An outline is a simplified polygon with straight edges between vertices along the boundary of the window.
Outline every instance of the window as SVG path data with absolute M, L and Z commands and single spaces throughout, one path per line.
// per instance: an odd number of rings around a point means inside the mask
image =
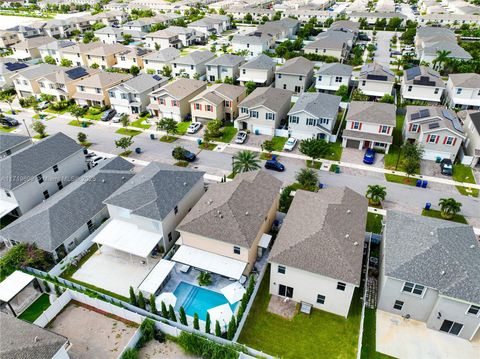
M 248 113 L 248 111 L 249 113 L 248 108 L 242 107 L 241 109 L 241 113 Z
M 362 82 L 362 86 L 365 86 L 366 85 L 366 81 L 364 79 Z
M 430 135 L 430 136 L 427 140 L 428 143 L 436 143 L 438 135 Z
M 194 107 L 196 110 L 201 110 L 201 105 L 197 103 L 196 104 L 195 102 Z
M 344 291 L 345 291 L 346 285 L 346 283 L 340 282 L 338 282 L 337 285 L 337 290 Z
M 242 69 L 242 74 L 246 75 L 244 74 L 246 74 L 246 69 Z
M 405 282 L 404 286 L 402 290 L 404 292 L 411 293 L 422 297 L 425 287 L 421 285 L 412 283 L 410 282 Z
M 176 100 L 172 100 L 171 103 L 173 107 L 178 107 L 178 101 Z
M 302 81 L 303 80 L 303 76 L 299 76 L 299 80 Z
M 275 114 L 273 113 L 266 113 L 265 116 L 266 120 L 275 120 Z
M 79 90 L 82 92 L 86 91 L 85 90 L 85 87 L 83 86 L 79 86 Z
M 174 209 L 174 214 L 177 214 L 178 212 L 178 206 L 175 206 Z
M 165 100 L 162 98 L 159 99 L 159 104 L 161 105 L 165 105 Z
M 300 93 L 301 91 L 301 87 L 299 86 L 295 86 L 294 92 L 296 93 Z
M 410 86 L 412 85 L 408 86 L 407 91 L 410 92 L 412 91 L 412 86 Z
M 411 128 L 411 132 L 418 132 L 418 130 L 419 126 L 417 124 L 413 124 Z
M 380 132 L 383 133 L 388 133 L 389 131 L 389 127 L 387 126 L 381 126 L 380 128 Z
M 316 119 L 308 118 L 307 117 L 306 124 L 310 126 L 315 126 L 316 124 Z
M 40 82 L 39 84 L 41 88 L 44 88 L 45 86 L 43 82 Z
M 53 167 L 53 171 L 56 172 L 58 172 L 58 165 L 54 165 Z
M 461 94 L 462 92 L 462 88 L 458 88 L 456 92 L 457 94 Z
M 317 119 L 317 124 L 323 124 L 328 125 L 329 123 L 329 119 L 321 118 L 319 119 Z
M 59 190 L 63 189 L 63 184 L 60 180 L 58 183 L 57 181 L 57 186 Z
M 225 107 L 229 108 L 232 107 L 231 102 L 232 101 L 225 101 Z
M 286 90 L 287 89 L 287 85 L 285 84 L 283 84 L 283 89 Z
M 122 56 L 120 57 L 121 61 L 125 61 L 126 60 L 125 56 Z
M 109 97 L 114 98 L 115 98 L 115 93 L 113 91 L 109 91 L 109 93 L 108 91 Z
M 322 76 L 318 76 L 318 81 L 322 81 Z
M 279 290 L 278 292 L 279 296 L 287 297 L 289 298 L 293 298 L 293 290 L 295 290 L 291 287 L 290 287 L 280 284 L 279 286 Z
M 358 129 L 356 130 L 360 129 L 360 123 L 358 122 L 353 122 L 352 126 L 354 126 L 351 128 L 356 129 Z
M 44 198 L 47 199 L 49 198 L 49 194 L 48 190 L 45 190 L 43 193 Z
M 321 305 L 325 304 L 325 296 L 323 295 L 318 294 L 317 297 L 317 303 L 319 304 L 323 304 Z
M 257 111 L 250 111 L 250 117 L 258 118 L 259 116 Z
M 299 118 L 296 116 L 289 116 L 289 122 L 292 123 L 298 124 L 299 122 Z
M 463 327 L 463 324 L 458 323 L 448 320 L 444 320 L 440 328 L 440 331 L 455 335 L 458 335 Z
M 194 65 L 191 65 L 191 70 L 195 69 L 194 68 Z
M 281 266 L 279 265 L 277 269 L 277 272 L 281 274 L 285 274 L 286 270 L 286 267 L 285 266 Z
M 39 184 L 43 183 L 44 181 L 42 174 L 38 174 L 40 175 L 37 175 L 37 179 Z
M 480 307 L 475 305 L 470 305 L 469 310 L 468 308 L 467 314 L 478 315 L 480 311 Z
M 101 89 L 99 88 L 95 88 L 97 94 L 100 94 L 101 93 Z
M 240 251 L 240 247 L 236 246 L 233 247 L 234 254 L 240 254 L 241 250 Z
M 340 76 L 336 76 L 335 79 L 336 84 L 337 83 L 341 83 L 342 81 L 342 77 Z
M 452 137 L 446 137 L 444 143 L 444 144 L 449 145 L 453 145 L 454 141 L 454 138 Z
M 9 193 L 6 189 L 5 192 L 5 193 L 7 197 L 11 197 L 10 191 Z
M 121 99 L 127 99 L 127 94 L 123 93 L 121 93 Z
M 394 306 L 392 307 L 396 310 L 402 310 L 404 303 L 403 301 L 397 300 L 396 299 Z
M 435 88 L 434 93 L 434 94 L 438 94 L 439 92 L 439 88 Z
M 168 242 L 170 243 L 172 241 L 173 237 L 172 238 L 172 233 L 171 231 L 168 235 Z

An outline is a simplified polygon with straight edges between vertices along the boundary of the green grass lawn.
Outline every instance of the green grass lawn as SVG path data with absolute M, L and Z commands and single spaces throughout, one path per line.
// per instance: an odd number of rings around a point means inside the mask
M 0 126 L 0 132 L 11 132 L 15 130 L 16 128 L 17 127 L 12 127 Z
M 322 164 L 322 162 L 309 160 L 306 160 L 306 166 L 309 168 L 317 169 L 317 170 L 321 168 Z
M 177 125 L 177 134 L 181 135 L 185 135 L 187 131 L 188 128 L 192 122 L 190 121 L 182 121 L 184 122 L 179 122 Z
M 460 182 L 469 183 L 475 184 L 476 183 L 474 175 L 471 167 L 460 164 L 454 164 L 453 167 L 453 177 L 452 175 L 453 180 Z M 479 190 L 472 188 L 467 189 L 467 187 L 461 186 L 455 186 L 462 195 L 477 197 L 479 196 Z
M 89 108 L 89 109 L 85 115 L 83 117 L 88 119 L 97 121 L 100 120 L 103 113 L 103 112 L 96 113 L 98 112 L 95 109 L 93 113 L 91 112 L 91 108 Z
M 32 323 L 50 306 L 49 295 L 44 293 L 41 296 L 27 308 L 18 318 L 26 321 Z
M 79 127 L 83 127 L 82 123 L 83 125 L 83 123 L 87 124 L 84 126 L 88 127 L 94 123 L 87 121 L 82 121 L 81 119 L 79 123 L 77 120 L 72 120 L 67 124 L 69 125 Z
M 159 141 L 168 143 L 172 143 L 176 141 L 177 139 L 177 137 L 168 135 L 164 135 L 166 136 L 162 136 L 159 140 Z
M 181 161 L 183 160 L 179 161 L 178 161 L 174 163 L 175 166 L 182 167 L 187 167 L 189 163 L 186 161 Z
M 232 124 L 229 125 L 224 127 L 220 130 L 221 132 L 221 137 L 215 138 L 212 139 L 215 141 L 227 143 L 230 143 L 235 136 L 238 130 L 232 126 L 234 125 Z
M 61 110 L 55 110 L 51 108 L 48 108 L 43 111 L 46 112 L 56 114 L 64 114 L 70 111 L 71 110 L 71 106 L 68 107 Z
M 130 123 L 130 126 L 143 129 L 148 129 L 153 125 L 149 124 L 147 124 L 141 123 L 146 119 L 144 116 L 143 118 L 139 118 L 139 119 L 135 121 Z
M 273 150 L 278 152 L 282 151 L 286 141 L 287 141 L 287 138 L 285 137 L 274 136 L 271 140 L 273 143 Z
M 43 138 L 41 135 L 37 134 L 38 135 L 34 135 L 33 138 L 39 140 L 43 139 L 49 136 L 47 133 Z
M 428 217 L 440 219 L 445 220 L 447 220 L 441 216 L 441 212 L 438 210 L 429 209 L 431 210 L 422 209 L 422 215 Z M 468 224 L 468 223 L 464 216 L 460 215 L 461 214 L 457 214 L 451 219 L 448 220 L 459 223 Z
M 366 231 L 374 233 L 379 234 L 381 233 L 383 216 L 379 214 L 368 212 L 367 217 Z
M 137 130 L 133 130 L 125 128 L 121 128 L 117 130 L 116 133 L 128 136 L 136 136 L 142 133 L 142 131 Z
M 399 146 L 401 146 L 403 142 L 402 131 L 405 118 L 405 116 L 403 115 L 397 115 L 396 118 L 396 126 L 393 131 L 392 136 L 393 134 L 393 144 Z
M 403 158 L 401 155 L 401 150 L 399 146 L 393 145 L 389 148 L 389 153 L 385 154 L 384 157 L 384 168 L 392 170 L 404 171 L 403 164 Z M 401 156 L 400 158 L 398 157 Z
M 271 159 L 272 158 L 272 154 L 270 153 L 261 152 L 259 156 L 260 161 L 261 160 L 265 160 L 266 161 Z M 278 159 L 281 157 L 277 155 L 277 159 Z
M 376 313 L 375 309 L 365 308 L 364 325 L 364 329 L 363 333 L 362 344 L 361 359 L 389 359 L 393 357 L 377 352 L 376 351 Z
M 418 179 L 409 177 L 391 174 L 385 174 L 385 177 L 388 182 L 398 183 L 412 186 L 416 186 L 416 182 L 417 180 Z
M 206 144 L 208 143 L 202 142 L 198 147 L 203 150 L 211 150 L 216 149 L 214 148 L 218 145 L 212 143 Z
M 335 142 L 330 144 L 330 153 L 329 153 L 322 157 L 323 158 L 328 160 L 339 161 L 340 161 L 343 149 L 341 142 Z
M 270 272 L 268 267 L 239 339 L 239 342 L 266 353 L 286 359 L 309 358 L 325 358 L 350 359 L 356 357 L 360 323 L 361 305 L 357 292 L 354 296 L 348 319 L 319 310 L 313 309 L 310 315 L 299 313 L 291 321 L 266 311 L 270 297 L 269 290 Z

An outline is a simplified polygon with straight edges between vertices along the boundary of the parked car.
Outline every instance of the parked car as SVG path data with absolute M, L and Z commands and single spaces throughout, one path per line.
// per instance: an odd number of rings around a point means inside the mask
M 363 159 L 363 163 L 371 165 L 375 162 L 375 151 L 372 149 L 368 148 L 365 153 Z
M 391 52 L 391 56 L 399 55 L 403 54 L 399 51 L 395 51 L 397 50 Z
M 286 142 L 283 148 L 284 151 L 292 151 L 295 147 L 297 143 L 297 139 L 290 137 Z
M 108 121 L 114 117 L 117 112 L 113 109 L 109 109 L 102 114 L 101 119 L 103 121 Z
M 172 150 L 172 155 L 176 160 L 183 161 L 191 162 L 195 161 L 196 157 L 197 156 L 193 153 L 180 146 L 176 147 Z
M 453 165 L 451 160 L 446 158 L 444 159 L 442 159 L 440 163 L 441 170 L 441 174 L 448 176 L 452 176 L 453 174 Z
M 0 125 L 4 126 L 5 127 L 14 127 L 19 125 L 19 124 L 18 120 L 15 119 L 10 117 L 4 116 L 0 116 Z
M 190 134 L 194 134 L 200 130 L 202 126 L 203 125 L 199 122 L 192 122 L 187 129 L 187 133 Z
M 358 39 L 361 41 L 369 41 L 371 40 L 369 36 L 368 38 L 368 35 L 364 33 L 360 33 L 358 36 Z
M 48 101 L 44 101 L 39 103 L 38 102 L 37 108 L 40 110 L 44 110 L 48 108 L 49 107 L 49 103 Z
M 92 168 L 98 165 L 100 161 L 105 160 L 107 159 L 101 156 L 96 156 L 89 159 L 87 159 L 87 161 L 90 165 L 91 169 Z
M 126 114 L 121 113 L 117 113 L 113 116 L 112 121 L 113 123 L 117 123 L 121 122 L 122 117 Z
M 235 141 L 235 143 L 240 144 L 246 143 L 245 142 L 248 136 L 246 131 L 239 131 L 236 136 Z
M 264 167 L 267 169 L 276 170 L 274 171 L 282 172 L 285 170 L 285 166 L 279 162 L 278 163 L 277 156 L 273 155 L 271 159 L 266 161 Z

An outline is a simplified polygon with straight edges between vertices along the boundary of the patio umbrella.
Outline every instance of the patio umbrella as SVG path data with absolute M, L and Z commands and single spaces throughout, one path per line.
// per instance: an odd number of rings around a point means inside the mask
M 215 324 L 218 319 L 218 321 L 221 327 L 225 330 L 233 315 L 233 313 L 228 303 L 212 308 L 207 311 L 210 315 L 211 322 Z
M 157 306 L 158 309 L 159 307 L 160 309 L 161 305 L 162 300 L 168 309 L 169 305 L 172 305 L 172 307 L 176 307 L 175 306 L 177 299 L 175 295 L 173 293 L 169 292 L 165 292 L 163 293 L 162 293 L 156 298 L 155 302 Z
M 243 296 L 246 291 L 244 287 L 238 282 L 234 282 L 221 289 L 222 294 L 226 297 L 230 304 L 236 303 L 237 302 L 242 299 Z

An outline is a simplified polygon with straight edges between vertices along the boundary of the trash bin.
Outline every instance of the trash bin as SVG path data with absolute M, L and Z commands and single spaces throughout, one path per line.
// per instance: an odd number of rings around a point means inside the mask
M 150 134 L 150 139 L 153 140 L 155 139 L 155 135 L 153 134 L 154 133 Z
M 429 181 L 422 181 L 422 188 L 427 188 L 428 182 Z
M 135 152 L 138 154 L 141 154 L 142 151 L 140 147 L 136 147 L 138 148 L 135 148 Z
M 81 126 L 84 128 L 88 127 L 87 126 L 87 123 L 84 121 L 83 121 Z
M 335 168 L 335 173 L 338 174 L 340 173 L 340 168 L 341 167 L 337 166 Z
M 425 209 L 424 207 L 425 210 L 430 210 L 431 206 L 431 203 L 427 202 L 425 205 Z
M 259 135 L 259 130 L 257 129 L 255 129 L 255 135 Z
M 202 139 L 198 138 L 197 140 L 197 144 L 200 145 L 202 144 Z
M 323 189 L 324 185 L 325 184 L 319 183 L 319 189 Z
M 440 163 L 441 161 L 441 157 L 436 157 L 435 163 L 436 161 L 436 163 Z
M 422 180 L 418 179 L 416 182 L 416 187 L 421 187 L 422 185 Z

